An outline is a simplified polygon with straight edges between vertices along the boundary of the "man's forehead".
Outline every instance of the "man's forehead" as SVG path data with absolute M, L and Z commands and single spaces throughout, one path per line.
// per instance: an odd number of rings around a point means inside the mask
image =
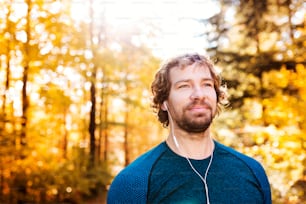
M 202 70 L 204 75 L 205 75 L 207 79 L 207 75 L 209 75 L 211 78 L 211 74 L 209 68 L 207 66 L 203 65 L 201 65 L 193 64 L 188 66 L 182 67 L 173 67 L 170 71 L 170 78 L 171 80 L 171 76 L 177 78 L 187 78 L 200 70 Z M 198 76 L 198 73 L 197 74 Z
M 193 63 L 193 64 L 182 66 L 176 66 L 170 69 L 172 70 L 169 71 L 177 71 L 192 70 L 201 69 L 205 70 L 209 70 L 209 67 L 208 69 L 207 65 L 200 63 Z

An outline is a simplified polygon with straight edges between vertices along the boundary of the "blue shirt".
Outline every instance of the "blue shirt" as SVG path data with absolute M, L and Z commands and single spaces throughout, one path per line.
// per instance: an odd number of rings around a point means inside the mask
M 256 199 L 258 198 L 259 203 L 267 204 L 271 204 L 271 195 L 270 186 L 264 170 L 259 162 L 249 157 L 219 143 L 215 142 L 215 157 L 212 163 L 212 171 L 209 171 L 209 175 L 207 181 L 209 188 L 210 201 L 212 204 L 220 202 L 219 195 L 225 198 L 222 200 L 226 203 L 231 203 L 231 200 L 236 201 L 241 196 L 245 198 L 249 198 L 250 201 L 257 202 Z M 150 194 L 155 192 L 151 189 L 156 185 L 151 183 L 154 176 L 154 165 L 158 164 L 159 160 L 169 149 L 164 141 L 159 145 L 141 156 L 121 171 L 114 179 L 110 187 L 107 198 L 107 203 L 110 204 L 116 203 L 117 204 L 123 203 L 127 204 L 132 203 L 149 203 Z M 248 188 L 242 188 L 242 183 L 247 183 L 251 190 L 249 191 Z M 254 195 L 251 195 L 247 192 L 255 192 L 255 200 L 252 199 Z M 177 172 L 181 172 L 179 168 L 175 168 Z M 195 163 L 196 168 L 202 168 Z M 218 185 L 214 182 L 218 181 Z M 204 190 L 203 193 L 205 197 Z
M 213 156 L 211 165 L 208 172 L 207 181 L 210 203 L 215 204 L 219 203 L 250 204 L 264 203 L 264 197 L 259 183 L 255 175 L 246 162 L 242 160 L 234 154 L 218 145 L 216 145 Z M 169 148 L 167 148 L 156 161 L 152 168 L 149 180 L 148 203 L 188 203 L 201 204 L 206 203 L 206 197 L 204 184 L 200 177 L 194 172 L 185 158 L 178 155 Z M 194 167 L 201 175 L 203 179 L 211 157 L 201 160 L 189 159 Z

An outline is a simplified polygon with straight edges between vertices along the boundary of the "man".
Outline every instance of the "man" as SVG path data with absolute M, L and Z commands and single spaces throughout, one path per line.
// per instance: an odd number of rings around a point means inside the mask
M 271 195 L 269 183 L 265 172 L 261 165 L 255 160 L 213 140 L 210 131 L 210 126 L 215 116 L 220 112 L 221 108 L 226 102 L 226 94 L 221 84 L 221 79 L 215 70 L 213 64 L 205 57 L 198 54 L 186 54 L 170 60 L 159 69 L 151 86 L 153 94 L 153 106 L 157 112 L 159 121 L 166 127 L 170 124 L 169 133 L 167 140 L 141 156 L 119 173 L 110 187 L 107 200 L 109 204 L 116 203 L 214 203 L 257 204 L 262 203 L 271 204 Z

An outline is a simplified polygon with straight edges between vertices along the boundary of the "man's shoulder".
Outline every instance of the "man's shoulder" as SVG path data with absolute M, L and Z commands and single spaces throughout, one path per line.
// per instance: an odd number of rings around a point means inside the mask
M 261 168 L 262 166 L 257 160 L 251 157 L 236 150 L 228 146 L 226 146 L 218 142 L 215 142 L 216 145 L 219 150 L 219 151 L 232 155 L 234 157 L 235 157 L 243 162 L 248 165 L 248 166 L 253 168 L 254 167 L 259 168 L 257 167 Z
M 108 194 L 108 203 L 120 203 L 124 201 L 126 203 L 131 203 L 136 200 L 132 200 L 136 198 L 142 201 L 146 198 L 149 174 L 152 167 L 154 163 L 166 149 L 166 144 L 162 143 L 145 153 L 140 156 L 121 171 L 114 179 L 110 187 Z
M 122 170 L 124 171 L 128 171 L 141 170 L 139 171 L 145 170 L 149 170 L 155 161 L 155 160 L 159 158 L 163 151 L 164 152 L 166 150 L 166 146 L 164 142 L 163 142 L 144 153 L 138 157 L 124 169 Z
M 135 176 L 140 175 L 142 176 L 146 174 L 151 168 L 156 159 L 157 159 L 166 148 L 164 143 L 161 143 L 150 150 L 144 153 L 138 157 L 131 163 L 123 169 L 122 170 L 116 177 L 118 177 L 124 175 L 124 178 L 135 178 Z M 129 177 L 129 175 L 132 175 L 132 177 Z
M 260 189 L 263 191 L 264 195 L 265 203 L 271 203 L 271 196 L 270 185 L 265 171 L 263 167 L 260 162 L 251 157 L 236 150 L 230 147 L 229 147 L 217 142 L 215 142 L 216 145 L 219 150 L 219 151 L 228 153 L 240 160 L 245 164 L 247 165 L 250 170 L 251 170 L 258 181 L 260 185 Z

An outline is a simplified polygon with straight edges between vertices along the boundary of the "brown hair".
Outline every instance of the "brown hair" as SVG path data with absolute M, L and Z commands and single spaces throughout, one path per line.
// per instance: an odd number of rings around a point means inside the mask
M 158 120 L 162 123 L 165 128 L 169 125 L 168 113 L 161 109 L 163 102 L 167 100 L 170 92 L 171 86 L 170 78 L 169 74 L 171 69 L 176 67 L 177 68 L 184 68 L 191 65 L 195 64 L 200 66 L 204 66 L 208 68 L 213 79 L 214 83 L 214 87 L 216 92 L 217 98 L 217 113 L 220 113 L 222 106 L 226 105 L 228 101 L 227 100 L 226 88 L 222 84 L 221 76 L 217 73 L 212 62 L 206 57 L 195 53 L 196 54 L 187 54 L 176 57 L 169 60 L 164 63 L 160 68 L 155 75 L 155 78 L 151 86 L 151 90 L 153 94 L 153 102 L 152 106 L 156 111 L 158 116 Z

